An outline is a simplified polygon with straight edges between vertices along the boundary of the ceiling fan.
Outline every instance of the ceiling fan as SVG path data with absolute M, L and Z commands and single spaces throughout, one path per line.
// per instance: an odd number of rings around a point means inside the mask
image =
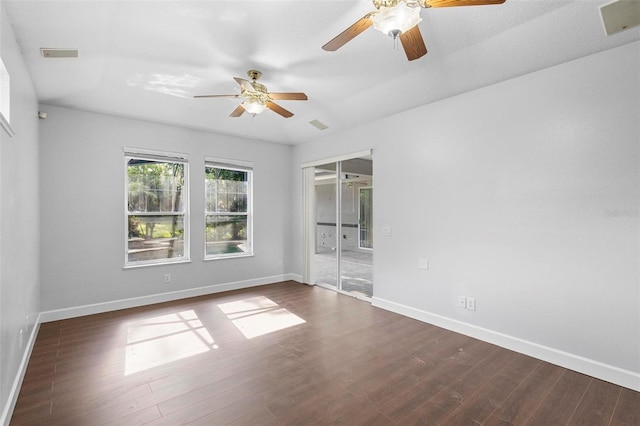
M 325 51 L 335 51 L 372 26 L 383 33 L 389 35 L 395 40 L 399 37 L 407 58 L 411 61 L 423 56 L 428 52 L 417 24 L 421 21 L 420 12 L 422 8 L 431 8 L 498 4 L 502 4 L 506 0 L 372 0 L 376 10 L 367 14 L 322 47 Z
M 236 77 L 234 78 L 241 88 L 240 94 L 232 95 L 197 95 L 193 98 L 208 98 L 219 97 L 240 98 L 244 101 L 230 114 L 230 117 L 240 117 L 245 111 L 254 115 L 259 114 L 269 109 L 286 118 L 295 115 L 272 101 L 275 100 L 307 100 L 306 94 L 297 92 L 268 92 L 266 86 L 257 82 L 263 73 L 256 70 L 249 70 L 247 73 L 251 81 Z

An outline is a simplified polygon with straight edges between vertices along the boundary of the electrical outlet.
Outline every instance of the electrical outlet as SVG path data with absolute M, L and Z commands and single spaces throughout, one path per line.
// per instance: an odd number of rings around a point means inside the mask
M 164 282 L 166 283 L 170 283 L 171 281 L 171 274 L 169 273 L 165 274 L 164 275 Z
M 463 309 L 467 307 L 467 300 L 465 296 L 458 296 L 457 302 L 457 306 L 460 308 L 464 308 Z
M 475 298 L 467 297 L 466 300 L 466 309 L 473 311 L 477 310 L 476 309 L 476 303 Z

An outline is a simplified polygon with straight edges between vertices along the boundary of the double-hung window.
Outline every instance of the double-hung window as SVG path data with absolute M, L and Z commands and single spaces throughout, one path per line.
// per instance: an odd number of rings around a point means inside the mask
M 125 172 L 126 198 L 125 202 L 126 220 L 126 244 L 125 267 L 189 261 L 188 205 L 188 160 L 185 155 L 160 153 L 125 149 Z
M 252 235 L 252 163 L 226 160 L 206 159 L 205 167 L 205 259 L 213 259 L 246 256 L 253 255 Z

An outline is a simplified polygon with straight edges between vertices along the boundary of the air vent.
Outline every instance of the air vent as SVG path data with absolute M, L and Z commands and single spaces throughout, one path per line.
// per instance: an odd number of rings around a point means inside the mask
M 309 122 L 309 124 L 310 124 L 320 130 L 323 130 L 328 129 L 328 126 L 316 119 Z
M 46 58 L 78 58 L 78 49 L 68 49 L 46 48 L 41 48 L 41 55 Z
M 601 6 L 600 10 L 605 32 L 608 36 L 624 30 L 640 25 L 640 1 L 636 0 L 618 0 Z

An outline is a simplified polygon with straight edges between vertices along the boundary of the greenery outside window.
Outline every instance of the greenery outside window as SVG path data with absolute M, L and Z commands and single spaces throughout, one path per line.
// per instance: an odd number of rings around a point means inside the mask
M 129 152 L 125 150 L 126 216 L 126 246 L 125 267 L 189 261 L 188 224 L 188 161 L 184 157 L 165 154 L 142 152 Z
M 214 161 L 206 160 L 205 168 L 205 259 L 213 259 L 248 256 L 253 254 L 252 239 L 252 167 L 250 163 L 234 163 L 230 164 L 224 160 Z

